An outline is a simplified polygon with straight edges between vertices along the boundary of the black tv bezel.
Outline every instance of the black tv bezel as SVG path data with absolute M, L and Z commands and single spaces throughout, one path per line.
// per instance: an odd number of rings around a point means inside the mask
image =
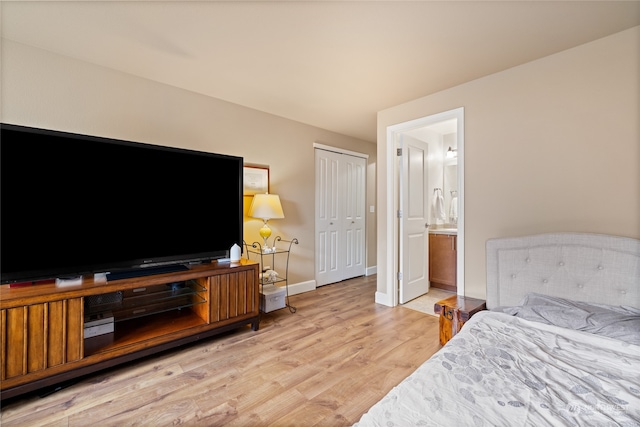
M 154 267 L 178 266 L 224 259 L 229 257 L 229 249 L 218 248 L 207 251 L 202 251 L 186 254 L 159 256 L 152 259 L 146 258 L 136 258 L 116 262 L 98 263 L 49 269 L 30 270 L 5 273 L 0 264 L 0 284 L 33 283 L 68 276 L 83 276 L 97 273 L 112 272 L 122 272 L 133 271 L 132 276 L 140 276 L 148 274 L 154 274 Z M 0 129 L 63 138 L 70 138 L 90 142 L 97 142 L 137 147 L 150 150 L 155 150 L 223 159 L 236 163 L 238 171 L 237 182 L 238 191 L 237 208 L 239 215 L 237 219 L 238 235 L 238 244 L 242 244 L 243 238 L 243 174 L 244 158 L 237 156 L 147 143 L 48 129 L 27 126 L 7 123 L 0 123 Z M 0 215 L 4 207 L 0 203 Z M 0 138 L 0 155 L 2 143 Z M 2 234 L 0 229 L 0 240 Z

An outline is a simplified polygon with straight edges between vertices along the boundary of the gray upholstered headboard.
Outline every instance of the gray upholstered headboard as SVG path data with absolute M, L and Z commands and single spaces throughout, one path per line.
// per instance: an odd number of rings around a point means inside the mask
M 489 309 L 499 306 L 517 305 L 526 293 L 533 292 L 581 301 L 614 305 L 624 305 L 640 307 L 640 240 L 631 238 L 597 234 L 577 233 L 552 233 L 521 237 L 491 239 L 486 242 L 487 271 L 487 305 Z

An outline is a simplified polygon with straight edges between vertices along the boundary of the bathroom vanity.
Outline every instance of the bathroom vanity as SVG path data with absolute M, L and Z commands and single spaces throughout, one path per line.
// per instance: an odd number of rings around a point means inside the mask
M 442 228 L 438 229 L 430 230 L 429 235 L 429 279 L 432 287 L 457 292 L 457 229 Z

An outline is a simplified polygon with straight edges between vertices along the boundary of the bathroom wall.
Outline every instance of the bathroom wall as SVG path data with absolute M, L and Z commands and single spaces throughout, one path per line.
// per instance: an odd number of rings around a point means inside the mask
M 449 215 L 452 197 L 451 190 L 457 190 L 457 158 L 446 158 L 446 152 L 449 147 L 457 149 L 457 133 L 442 134 L 427 127 L 411 131 L 403 135 L 403 139 L 408 141 L 412 139 L 428 143 L 428 177 L 429 205 L 433 208 L 433 198 L 436 188 L 440 188 L 444 199 L 445 213 L 445 219 L 437 218 L 435 212 L 432 208 L 429 216 L 432 227 L 442 226 L 450 224 Z
M 450 146 L 453 150 L 457 150 L 457 133 L 443 134 L 443 144 L 442 142 L 443 156 L 443 188 L 446 214 L 447 218 L 446 222 L 452 225 L 457 224 L 457 217 L 451 217 L 452 211 L 452 204 L 454 196 L 457 196 L 458 188 L 457 151 L 455 151 L 456 155 L 455 157 L 447 157 L 446 154 Z
M 441 226 L 445 224 L 446 220 L 437 217 L 435 209 L 433 209 L 434 203 L 434 198 L 436 194 L 434 190 L 438 188 L 442 190 L 442 194 L 444 197 L 444 186 L 443 163 L 444 154 L 443 147 L 443 135 L 425 128 L 425 132 L 429 134 L 429 173 L 430 179 L 429 183 L 430 195 L 430 206 L 432 207 L 430 217 L 430 223 L 432 227 Z

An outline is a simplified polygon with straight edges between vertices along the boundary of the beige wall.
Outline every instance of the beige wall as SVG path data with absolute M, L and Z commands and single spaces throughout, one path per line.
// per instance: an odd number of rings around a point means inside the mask
M 314 280 L 314 142 L 369 154 L 367 205 L 375 205 L 375 174 L 376 152 L 373 144 L 173 87 L 72 59 L 9 41 L 2 40 L 1 118 L 3 122 L 80 133 L 242 156 L 246 163 L 269 165 L 271 174 L 271 192 L 280 195 L 286 219 L 270 222 L 275 233 L 287 238 L 297 237 L 301 243 L 294 250 L 290 264 L 290 282 L 295 284 Z M 375 267 L 375 214 L 368 214 L 367 241 L 367 267 Z M 245 240 L 252 242 L 260 239 L 257 233 L 261 220 L 245 218 Z M 211 197 L 215 197 L 215 188 L 211 188 Z M 176 200 L 177 204 L 188 202 Z
M 388 226 L 389 216 L 382 207 L 393 201 L 389 179 L 392 172 L 385 132 L 388 126 L 464 106 L 465 248 L 465 294 L 474 297 L 485 297 L 485 241 L 490 238 L 565 231 L 602 233 L 640 238 L 640 68 L 640 26 L 629 30 L 429 96 L 380 112 L 378 118 L 378 293 L 384 296 L 390 288 L 386 277 L 392 262 L 389 257 L 392 233 Z

